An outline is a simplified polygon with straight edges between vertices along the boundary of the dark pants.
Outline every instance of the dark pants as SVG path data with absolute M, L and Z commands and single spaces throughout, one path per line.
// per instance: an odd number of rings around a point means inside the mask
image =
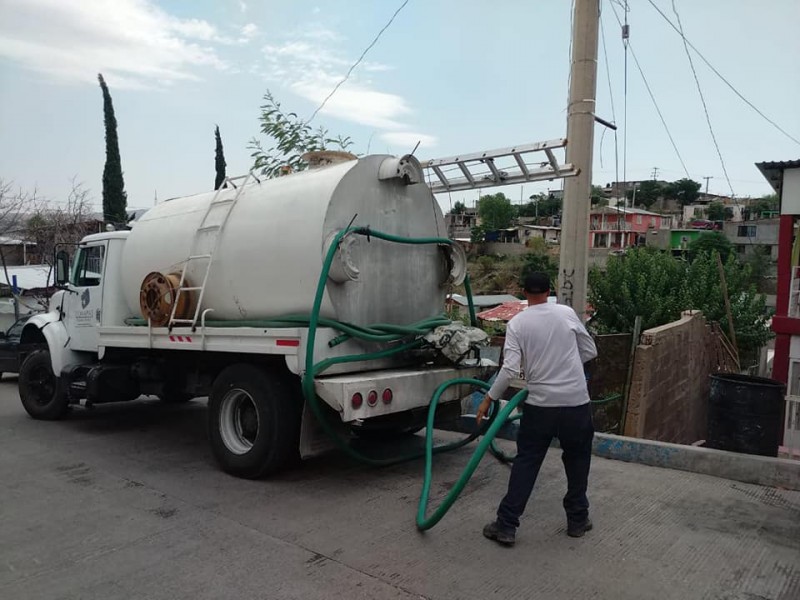
M 501 502 L 497 512 L 498 526 L 514 531 L 519 525 L 519 517 L 523 514 L 541 466 L 553 438 L 559 438 L 568 486 L 563 502 L 568 521 L 582 523 L 588 518 L 588 500 L 586 495 L 594 430 L 592 420 L 591 405 L 587 403 L 581 406 L 569 407 L 541 407 L 524 404 L 523 414 L 518 432 L 517 445 L 518 452 L 512 467 L 507 494 Z

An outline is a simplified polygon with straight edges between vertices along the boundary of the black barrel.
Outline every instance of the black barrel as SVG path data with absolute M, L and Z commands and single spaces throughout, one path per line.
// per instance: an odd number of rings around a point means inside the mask
M 767 456 L 777 456 L 782 426 L 782 416 L 785 387 L 783 383 L 772 379 L 736 374 L 719 374 L 711 376 L 711 386 L 708 417 L 708 434 L 705 446 L 718 449 Z

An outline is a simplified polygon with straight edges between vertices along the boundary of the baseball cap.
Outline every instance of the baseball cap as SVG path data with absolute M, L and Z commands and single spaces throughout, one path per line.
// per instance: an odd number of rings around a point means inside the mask
M 546 273 L 540 272 L 534 272 L 525 276 L 523 284 L 524 290 L 528 293 L 533 294 L 537 294 L 549 292 L 551 288 L 550 282 L 550 278 Z

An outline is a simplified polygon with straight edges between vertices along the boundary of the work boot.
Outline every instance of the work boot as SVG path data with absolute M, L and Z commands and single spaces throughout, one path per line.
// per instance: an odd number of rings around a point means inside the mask
M 591 520 L 587 517 L 585 521 L 579 522 L 568 522 L 567 529 L 567 535 L 576 538 L 583 537 L 586 532 L 591 530 L 593 526 Z
M 513 546 L 515 542 L 515 531 L 503 528 L 495 521 L 486 525 L 483 530 L 483 535 L 487 538 L 505 546 Z

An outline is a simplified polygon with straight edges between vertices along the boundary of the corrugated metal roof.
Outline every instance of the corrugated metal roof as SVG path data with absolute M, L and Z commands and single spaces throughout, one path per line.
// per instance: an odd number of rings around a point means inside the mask
M 508 302 L 494 308 L 478 313 L 476 317 L 485 321 L 508 321 L 521 312 L 525 310 L 528 306 L 527 300 L 517 300 Z M 554 296 L 549 296 L 548 303 L 556 303 L 558 299 Z
M 477 314 L 477 318 L 487 321 L 508 321 L 522 311 L 528 306 L 527 300 L 515 300 L 503 304 Z
M 781 161 L 766 161 L 754 164 L 777 193 L 780 194 L 782 183 L 782 175 L 784 170 L 789 169 L 800 168 L 800 159 L 795 160 Z
M 501 294 L 499 295 L 473 295 L 473 304 L 477 307 L 491 307 L 512 301 L 519 301 L 515 296 L 508 294 Z M 467 297 L 459 294 L 453 294 L 449 296 L 452 301 L 460 305 L 464 306 L 468 305 Z
M 11 282 L 15 275 L 17 280 L 17 287 L 23 290 L 27 290 L 47 288 L 51 269 L 49 265 L 29 265 L 25 266 L 7 266 L 8 280 L 7 282 L 6 273 L 0 267 L 0 285 L 5 285 L 11 288 Z

